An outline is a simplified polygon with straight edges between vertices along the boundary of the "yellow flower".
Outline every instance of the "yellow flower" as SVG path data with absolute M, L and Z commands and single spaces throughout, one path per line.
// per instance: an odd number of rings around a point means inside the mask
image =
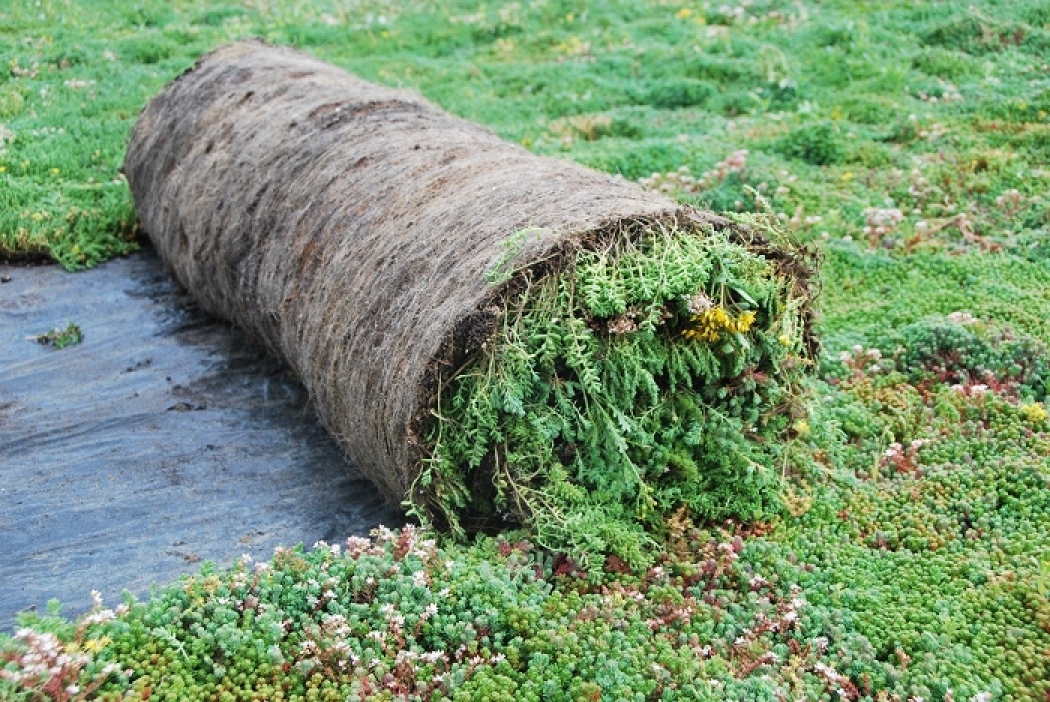
M 1020 407 L 1021 412 L 1029 422 L 1035 424 L 1044 422 L 1048 417 L 1048 412 L 1042 404 L 1038 403 L 1023 404 Z
M 791 341 L 790 337 L 786 334 L 781 334 L 778 338 L 779 343 L 784 346 L 791 346 Z
M 743 312 L 736 320 L 731 320 L 727 326 L 730 331 L 737 333 L 744 333 L 748 332 L 754 323 L 756 317 L 756 313 L 752 311 Z
M 112 640 L 109 636 L 104 636 L 98 639 L 90 639 L 84 642 L 83 647 L 85 651 L 97 653 L 106 647 Z
M 753 326 L 756 316 L 755 312 L 749 311 L 743 313 L 734 319 L 722 307 L 715 307 L 690 317 L 691 326 L 683 331 L 683 335 L 686 339 L 695 340 L 711 343 L 719 340 L 723 331 L 731 333 L 746 333 Z
M 50 171 L 52 175 L 59 175 L 61 169 L 57 168 L 51 168 Z
M 692 10 L 688 7 L 684 7 L 678 11 L 675 15 L 676 18 L 681 19 L 685 19 L 689 18 L 692 14 Z

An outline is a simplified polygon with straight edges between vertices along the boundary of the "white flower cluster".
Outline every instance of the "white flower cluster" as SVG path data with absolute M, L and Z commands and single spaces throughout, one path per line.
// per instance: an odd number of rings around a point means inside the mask
M 866 349 L 861 345 L 853 345 L 852 351 L 844 351 L 839 354 L 839 359 L 842 363 L 856 371 L 862 373 L 869 373 L 873 374 L 881 372 L 883 369 L 879 362 L 883 357 L 882 352 L 877 348 L 870 348 Z
M 641 178 L 638 182 L 644 187 L 671 194 L 680 193 L 697 193 L 710 189 L 725 179 L 729 174 L 743 172 L 747 166 L 748 150 L 738 150 L 733 152 L 724 160 L 716 164 L 713 168 L 702 173 L 699 178 L 693 176 L 688 166 L 682 166 L 676 171 L 665 173 L 654 172 L 648 178 Z
M 794 28 L 799 26 L 808 19 L 808 14 L 800 2 L 795 4 L 799 14 L 794 14 L 779 10 L 771 10 L 764 12 L 754 6 L 754 0 L 738 0 L 739 4 L 735 5 L 722 4 L 716 10 L 719 22 L 729 24 L 742 24 L 753 25 L 763 22 L 771 22 L 790 28 Z
M 864 210 L 866 225 L 863 230 L 865 235 L 872 241 L 877 242 L 883 237 L 893 232 L 904 221 L 904 213 L 898 208 L 879 208 L 869 207 Z
M 916 96 L 921 100 L 933 104 L 940 102 L 948 103 L 955 102 L 962 102 L 964 99 L 957 86 L 949 82 L 940 80 L 940 96 L 934 95 L 922 90 L 916 90 Z
M 12 668 L 0 668 L 0 678 L 26 690 L 54 687 L 55 681 L 71 697 L 82 692 L 76 683 L 82 669 L 91 662 L 93 656 L 78 647 L 68 647 L 51 632 L 37 632 L 28 628 L 19 628 L 12 639 L 24 649 L 18 654 L 17 666 Z M 102 680 L 121 669 L 115 664 L 108 664 L 101 670 L 97 680 Z M 112 615 L 112 610 L 103 610 Z
M 968 312 L 962 311 L 956 311 L 947 315 L 947 319 L 953 323 L 963 325 L 973 324 L 979 321 L 979 319 Z
M 998 195 L 995 199 L 995 205 L 1007 218 L 1011 218 L 1017 214 L 1024 206 L 1028 200 L 1017 188 L 1011 188 Z

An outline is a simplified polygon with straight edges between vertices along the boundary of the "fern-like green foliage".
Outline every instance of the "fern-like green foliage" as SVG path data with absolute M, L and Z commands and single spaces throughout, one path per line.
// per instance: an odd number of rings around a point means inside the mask
M 778 457 L 802 367 L 802 325 L 790 282 L 781 278 L 772 262 L 712 230 L 688 232 L 652 229 L 636 239 L 620 238 L 598 250 L 585 250 L 562 272 L 531 282 L 521 295 L 506 303 L 501 327 L 470 367 L 445 383 L 430 444 L 433 450 L 420 479 L 431 508 L 458 533 L 505 523 L 527 524 L 544 546 L 568 552 L 594 568 L 610 553 L 637 567 L 645 564 L 650 537 L 664 530 L 667 516 L 684 508 L 694 520 L 760 519 L 780 509 Z

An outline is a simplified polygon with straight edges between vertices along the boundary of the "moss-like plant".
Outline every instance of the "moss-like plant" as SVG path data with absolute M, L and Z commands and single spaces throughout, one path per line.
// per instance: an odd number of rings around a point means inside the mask
M 83 340 L 83 333 L 81 329 L 77 324 L 70 322 L 65 328 L 61 327 L 57 327 L 47 332 L 30 337 L 28 339 L 44 345 L 50 345 L 57 349 L 62 349 L 69 346 L 81 343 Z
M 500 327 L 475 360 L 443 387 L 436 425 L 429 439 L 434 449 L 419 482 L 434 511 L 458 532 L 511 522 L 529 525 L 543 545 L 588 558 L 610 552 L 637 566 L 645 561 L 645 546 L 671 513 L 684 508 L 696 519 L 759 519 L 779 510 L 778 445 L 788 429 L 803 364 L 803 301 L 773 261 L 713 230 L 690 233 L 656 228 L 636 239 L 618 238 L 595 250 L 581 250 L 565 271 L 532 282 L 505 306 Z

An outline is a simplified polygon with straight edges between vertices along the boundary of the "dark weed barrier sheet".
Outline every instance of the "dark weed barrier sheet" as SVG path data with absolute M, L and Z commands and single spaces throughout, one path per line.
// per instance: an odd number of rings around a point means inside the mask
M 123 589 L 144 597 L 153 584 L 166 584 L 210 559 L 224 566 L 244 553 L 267 558 L 275 546 L 339 540 L 381 524 L 402 524 L 399 510 L 385 506 L 377 491 L 348 466 L 334 442 L 319 428 L 302 387 L 277 363 L 228 326 L 205 317 L 164 270 L 151 248 L 84 272 L 69 273 L 56 266 L 1 266 L 0 315 L 0 630 L 11 630 L 15 613 L 32 607 L 41 612 L 51 597 L 63 601 L 66 615 L 90 609 L 92 588 L 102 592 L 108 604 L 116 604 Z M 26 339 L 72 322 L 82 328 L 83 342 L 59 350 Z

